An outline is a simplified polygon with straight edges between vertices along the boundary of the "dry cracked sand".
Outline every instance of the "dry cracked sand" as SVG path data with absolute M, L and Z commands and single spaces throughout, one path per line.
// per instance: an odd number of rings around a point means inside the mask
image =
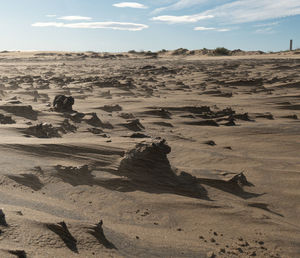
M 190 55 L 173 54 L 168 52 L 155 55 L 134 53 L 115 54 L 36 52 L 1 52 L 0 57 L 0 126 L 1 130 L 0 155 L 1 166 L 0 183 L 0 257 L 299 257 L 300 249 L 300 121 L 300 52 L 265 54 L 254 53 L 227 57 L 209 57 L 194 53 Z M 73 111 L 59 112 L 53 108 L 52 103 L 56 95 L 72 96 L 75 101 Z

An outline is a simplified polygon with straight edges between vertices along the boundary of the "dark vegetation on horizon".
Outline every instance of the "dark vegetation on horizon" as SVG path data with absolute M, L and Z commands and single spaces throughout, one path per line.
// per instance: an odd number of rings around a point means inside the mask
M 230 50 L 224 47 L 218 47 L 214 49 L 209 49 L 205 48 L 201 49 L 191 50 L 184 48 L 180 48 L 173 50 L 169 50 L 163 49 L 156 52 L 142 50 L 138 51 L 134 50 L 131 50 L 127 52 L 119 52 L 115 53 L 109 52 L 99 52 L 91 51 L 77 52 L 55 51 L 36 51 L 35 56 L 64 56 L 72 58 L 76 57 L 83 58 L 102 58 L 106 59 L 126 58 L 132 56 L 139 56 L 149 58 L 157 58 L 161 56 L 191 56 L 195 55 L 214 56 L 228 56 L 251 55 L 273 54 L 280 53 L 285 53 L 300 54 L 300 47 L 293 50 L 273 51 L 264 52 L 259 50 L 253 51 L 247 51 L 239 49 Z M 7 54 L 15 52 L 23 52 L 21 51 L 9 51 L 5 50 L 0 52 L 0 54 Z
M 229 50 L 226 48 L 222 47 L 218 47 L 214 49 L 209 49 L 205 48 L 197 50 L 189 50 L 184 48 L 180 48 L 175 50 L 167 50 L 163 49 L 157 52 L 145 51 L 139 51 L 131 50 L 127 52 L 130 54 L 141 55 L 145 55 L 150 57 L 154 57 L 160 54 L 170 53 L 170 54 L 175 56 L 178 55 L 193 55 L 198 54 L 202 55 L 215 56 L 226 56 L 235 55 L 243 53 L 250 53 L 263 54 L 266 52 L 260 51 L 244 51 L 240 49 L 233 50 Z
M 184 48 L 180 48 L 175 50 L 167 50 L 163 49 L 157 52 L 145 51 L 144 50 L 140 51 L 132 50 L 128 51 L 129 54 L 140 55 L 142 55 L 152 57 L 157 57 L 157 55 L 161 55 L 169 53 L 170 54 L 175 56 L 178 55 L 195 55 L 220 56 L 231 56 L 247 54 L 255 54 L 257 55 L 269 53 L 270 54 L 274 53 L 291 52 L 288 50 L 284 51 L 280 51 L 272 52 L 274 51 L 265 52 L 260 50 L 254 51 L 245 51 L 240 49 L 230 50 L 224 47 L 218 47 L 214 49 L 209 49 L 205 48 L 197 50 L 189 50 Z M 292 51 L 294 54 L 298 54 L 300 50 L 299 48 Z

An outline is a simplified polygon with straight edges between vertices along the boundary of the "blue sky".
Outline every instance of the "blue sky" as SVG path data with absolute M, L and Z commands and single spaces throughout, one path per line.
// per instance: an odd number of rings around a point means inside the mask
M 50 50 L 73 51 L 108 51 L 153 50 L 184 48 L 193 49 L 224 47 L 231 49 L 274 51 L 288 49 L 290 39 L 294 39 L 294 48 L 300 48 L 300 0 L 174 0 L 130 1 L 74 0 L 0 0 L 0 31 L 1 35 L 0 50 Z

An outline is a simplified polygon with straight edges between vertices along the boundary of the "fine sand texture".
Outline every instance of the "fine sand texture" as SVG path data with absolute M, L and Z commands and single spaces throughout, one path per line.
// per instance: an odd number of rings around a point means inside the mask
M 300 251 L 300 51 L 269 54 L 247 53 L 226 57 L 207 56 L 196 52 L 189 54 L 166 52 L 158 53 L 126 53 L 114 54 L 89 52 L 83 53 L 48 52 L 0 52 L 0 163 L 0 257 L 251 257 L 299 257 Z M 72 96 L 75 100 L 71 110 L 58 110 L 52 106 L 56 95 Z

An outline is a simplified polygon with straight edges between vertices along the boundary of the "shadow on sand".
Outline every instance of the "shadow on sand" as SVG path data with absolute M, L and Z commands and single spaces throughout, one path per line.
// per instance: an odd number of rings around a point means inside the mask
M 86 165 L 81 167 L 65 167 L 59 165 L 55 167 L 56 172 L 52 175 L 74 186 L 81 185 L 98 185 L 105 188 L 116 191 L 124 192 L 143 191 L 143 192 L 160 194 L 165 193 L 174 194 L 199 199 L 210 200 L 206 190 L 203 185 L 213 187 L 244 199 L 260 196 L 260 194 L 251 193 L 244 190 L 243 186 L 254 186 L 249 183 L 243 173 L 237 175 L 228 181 L 213 179 L 197 178 L 185 172 L 181 172 L 178 176 L 170 164 L 167 155 L 171 150 L 164 140 L 148 143 L 140 143 L 133 149 L 127 152 L 125 156 L 121 161 L 118 169 L 113 170 L 106 171 L 120 178 L 106 179 L 97 178 L 92 174 L 92 170 Z

